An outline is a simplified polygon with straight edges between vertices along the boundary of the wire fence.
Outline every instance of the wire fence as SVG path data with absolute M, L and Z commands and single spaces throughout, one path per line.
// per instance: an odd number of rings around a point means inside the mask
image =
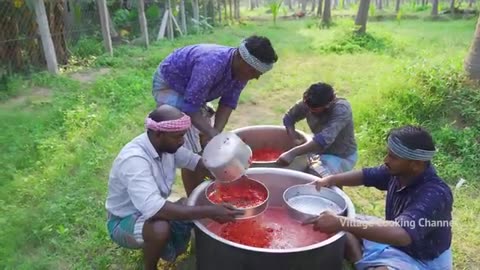
M 70 63 L 75 57 L 81 59 L 103 54 L 105 50 L 103 40 L 99 0 L 0 0 L 0 77 L 12 74 L 27 74 L 48 68 L 40 32 L 39 21 L 37 17 L 38 3 L 43 1 L 57 64 L 61 67 Z M 174 22 L 173 33 L 170 37 L 207 30 L 211 31 L 213 25 L 232 18 L 231 13 L 228 19 L 227 6 L 231 9 L 239 0 L 143 0 L 148 32 L 150 41 L 155 41 L 161 32 L 166 37 L 169 30 L 161 31 L 167 9 L 171 7 L 171 16 Z M 141 0 L 106 0 L 107 9 L 106 16 L 109 23 L 110 37 L 114 47 L 123 44 L 139 45 L 144 42 L 140 25 L 138 4 Z M 182 20 L 182 3 L 186 20 Z
M 37 34 L 37 26 L 35 14 L 33 7 L 29 7 L 26 2 L 18 1 L 0 1 L 0 70 L 13 71 L 25 71 L 29 70 L 33 67 L 41 67 L 45 65 L 45 60 L 43 55 L 41 42 Z

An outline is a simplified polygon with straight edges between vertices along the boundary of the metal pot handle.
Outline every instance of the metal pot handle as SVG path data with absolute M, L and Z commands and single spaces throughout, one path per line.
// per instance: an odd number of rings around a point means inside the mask
M 321 178 L 331 175 L 328 169 L 324 167 L 320 159 L 320 155 L 316 154 L 311 154 L 307 156 L 308 164 L 308 171 L 317 176 Z

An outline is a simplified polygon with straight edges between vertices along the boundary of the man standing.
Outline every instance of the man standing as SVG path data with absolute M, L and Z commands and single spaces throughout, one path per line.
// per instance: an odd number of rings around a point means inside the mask
M 206 170 L 199 156 L 183 147 L 185 133 L 191 126 L 190 117 L 182 113 L 175 108 L 168 105 L 162 105 L 149 114 L 145 122 L 147 131 L 134 139 L 123 148 L 113 163 L 109 178 L 106 206 L 108 213 L 108 219 L 107 226 L 111 239 L 122 247 L 137 249 L 143 248 L 145 269 L 155 269 L 160 257 L 168 261 L 174 261 L 176 257 L 185 251 L 189 243 L 192 226 L 191 220 L 203 218 L 214 218 L 220 222 L 233 220 L 235 215 L 243 213 L 229 206 L 212 205 L 208 206 L 185 206 L 182 199 L 174 203 L 165 200 L 170 194 L 176 176 L 175 172 L 177 167 L 195 171 L 205 176 Z
M 329 233 L 335 233 L 339 231 L 347 232 L 346 258 L 355 264 L 356 269 L 363 270 L 367 269 L 386 270 L 390 269 L 429 270 L 433 269 L 444 270 L 452 270 L 452 256 L 450 247 L 452 238 L 451 227 L 453 198 L 450 188 L 437 174 L 431 162 L 435 152 L 434 142 L 430 134 L 421 127 L 407 126 L 390 131 L 387 141 L 388 149 L 383 166 L 339 174 L 320 179 L 316 183 L 317 188 L 335 185 L 346 186 L 358 186 L 362 185 L 387 191 L 385 220 L 371 220 L 363 221 L 337 216 L 330 212 L 323 213 L 313 220 L 305 223 L 314 223 L 314 229 Z
M 303 98 L 290 108 L 283 118 L 283 122 L 287 132 L 297 146 L 282 154 L 277 161 L 280 165 L 288 166 L 297 156 L 308 154 L 321 161 L 322 168 L 318 168 L 317 174 L 321 176 L 331 174 L 335 174 L 352 170 L 356 163 L 357 159 L 357 147 L 354 135 L 354 127 L 350 103 L 344 99 L 336 97 L 334 90 L 329 84 L 323 83 L 317 83 L 310 86 L 303 94 Z M 311 130 L 314 135 L 313 140 L 305 143 L 298 140 L 296 136 L 295 128 L 295 124 L 305 118 Z
M 273 64 L 277 61 L 277 56 L 269 40 L 265 37 L 251 36 L 246 39 L 237 47 L 231 47 L 212 44 L 200 44 L 183 47 L 176 50 L 164 59 L 160 64 L 154 75 L 152 93 L 157 105 L 168 104 L 177 108 L 191 117 L 193 126 L 186 132 L 185 147 L 199 154 L 202 150 L 199 133 L 203 133 L 206 142 L 222 131 L 227 123 L 231 113 L 237 106 L 240 94 L 249 80 L 256 79 L 273 68 Z M 182 169 L 182 176 L 187 194 L 189 194 L 200 179 L 191 172 Z M 206 103 L 219 98 L 219 104 L 216 112 L 207 108 Z M 215 119 L 213 127 L 209 118 L 215 113 Z

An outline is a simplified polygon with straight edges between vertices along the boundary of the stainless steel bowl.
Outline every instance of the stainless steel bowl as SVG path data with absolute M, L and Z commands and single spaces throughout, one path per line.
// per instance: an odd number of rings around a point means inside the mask
M 345 215 L 347 210 L 347 203 L 341 195 L 329 188 L 322 188 L 318 192 L 313 184 L 302 185 L 297 185 L 287 188 L 283 194 L 283 198 L 287 206 L 290 215 L 297 220 L 302 221 L 318 216 L 322 212 L 328 210 L 335 212 L 338 215 Z
M 266 192 L 267 196 L 265 200 L 261 203 L 252 207 L 243 208 L 237 207 L 235 208 L 239 209 L 244 210 L 244 214 L 235 218 L 236 219 L 246 219 L 255 217 L 263 213 L 267 209 L 269 197 L 269 191 L 266 186 L 262 182 L 252 179 L 245 177 L 243 177 L 231 183 L 224 183 L 216 181 L 211 182 L 207 187 L 204 192 L 205 196 L 210 203 L 215 204 L 213 201 L 211 201 L 208 195 L 213 192 L 217 185 L 235 185 L 240 184 L 240 181 L 252 181 Z

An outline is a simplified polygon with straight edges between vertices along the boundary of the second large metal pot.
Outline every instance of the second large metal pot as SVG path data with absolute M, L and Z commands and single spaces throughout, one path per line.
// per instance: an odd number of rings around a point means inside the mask
M 253 150 L 265 148 L 276 149 L 286 151 L 294 147 L 294 144 L 283 126 L 269 125 L 258 125 L 256 126 L 249 126 L 233 130 L 232 132 L 236 134 Z M 308 163 L 308 159 L 306 155 L 297 157 L 290 165 L 284 168 L 303 172 L 307 171 Z M 274 162 L 258 162 L 256 161 L 251 164 L 251 168 L 260 167 L 280 168 L 281 167 Z M 307 134 L 299 130 L 296 130 L 299 136 L 306 141 L 311 139 Z

